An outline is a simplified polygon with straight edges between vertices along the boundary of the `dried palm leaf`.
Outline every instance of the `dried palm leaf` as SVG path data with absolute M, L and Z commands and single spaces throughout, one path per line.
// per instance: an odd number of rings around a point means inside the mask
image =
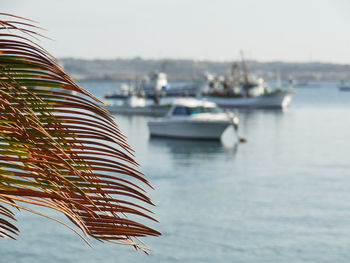
M 143 174 L 136 169 L 137 164 L 133 156 L 133 152 L 111 115 L 98 105 L 98 99 L 80 87 L 65 73 L 50 54 L 32 40 L 41 35 L 35 32 L 36 28 L 30 20 L 7 14 L 0 14 L 0 236 L 14 238 L 19 231 L 15 224 L 15 216 L 10 207 L 27 210 L 48 217 L 50 217 L 28 207 L 34 205 L 51 208 L 62 213 L 73 223 L 74 227 L 66 225 L 76 232 L 80 229 L 83 235 L 102 241 L 110 241 L 133 245 L 137 248 L 145 249 L 134 240 L 144 236 L 159 236 L 159 232 L 132 219 L 137 215 L 155 221 L 150 215 L 151 211 L 137 202 L 153 205 L 141 185 L 151 187 Z

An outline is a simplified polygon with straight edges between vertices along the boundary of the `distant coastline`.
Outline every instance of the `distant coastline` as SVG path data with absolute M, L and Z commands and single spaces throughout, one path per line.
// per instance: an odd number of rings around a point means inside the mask
M 71 58 L 62 58 L 58 61 L 64 66 L 65 71 L 77 80 L 114 80 L 133 81 L 137 78 L 150 72 L 161 69 L 163 61 L 166 61 L 166 72 L 170 81 L 189 81 L 197 79 L 204 72 L 210 72 L 222 75 L 230 73 L 233 62 L 225 62 L 171 59 L 160 60 L 144 59 L 137 57 L 129 59 L 96 59 L 92 60 Z M 346 64 L 321 63 L 319 62 L 300 63 L 282 62 L 278 61 L 274 62 L 262 62 L 250 60 L 246 62 L 251 73 L 261 76 L 266 80 L 275 80 L 278 71 L 282 80 L 292 79 L 299 81 L 316 81 L 321 80 L 338 81 L 342 80 L 346 81 L 350 81 L 350 65 Z

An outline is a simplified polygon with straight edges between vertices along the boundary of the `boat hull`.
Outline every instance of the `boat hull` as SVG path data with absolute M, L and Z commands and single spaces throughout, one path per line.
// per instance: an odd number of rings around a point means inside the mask
M 152 121 L 148 122 L 148 126 L 152 137 L 161 137 L 176 138 L 187 139 L 210 140 L 220 140 L 221 136 L 225 130 L 231 123 L 228 121 L 213 121 L 209 123 L 206 121 L 201 121 L 191 122 L 171 120 L 172 121 Z
M 291 101 L 292 93 L 291 91 L 278 90 L 267 94 L 256 97 L 231 97 L 213 96 L 209 96 L 203 97 L 206 99 L 215 103 L 219 106 L 225 108 L 241 108 L 254 109 L 258 108 L 263 109 L 282 109 L 287 108 Z

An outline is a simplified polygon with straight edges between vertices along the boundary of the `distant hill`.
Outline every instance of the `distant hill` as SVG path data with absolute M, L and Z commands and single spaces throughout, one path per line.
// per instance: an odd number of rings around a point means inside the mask
M 138 77 L 160 69 L 164 60 L 143 59 L 138 57 L 130 59 L 100 59 L 92 60 L 69 58 L 59 59 L 67 72 L 76 79 L 101 79 L 124 80 L 134 80 Z M 268 62 L 247 61 L 248 68 L 250 73 L 258 75 L 267 80 L 275 80 L 278 70 L 282 79 L 287 79 L 291 78 L 302 81 L 307 80 L 341 80 L 350 81 L 350 65 L 312 62 L 312 63 L 269 62 Z M 222 75 L 231 72 L 232 62 L 203 61 L 166 59 L 166 71 L 169 80 L 192 80 L 196 79 L 204 72 L 210 72 Z

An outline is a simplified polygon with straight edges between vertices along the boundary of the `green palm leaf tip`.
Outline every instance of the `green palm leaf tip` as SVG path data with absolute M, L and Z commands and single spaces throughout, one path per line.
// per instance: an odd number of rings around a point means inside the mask
M 30 211 L 43 216 L 50 217 L 28 207 L 34 205 L 52 208 L 62 213 L 72 222 L 73 227 L 54 218 L 52 219 L 64 224 L 86 240 L 83 236 L 92 237 L 98 240 L 128 244 L 147 252 L 138 237 L 151 236 L 159 236 L 159 232 L 134 220 L 138 216 L 156 221 L 150 215 L 151 211 L 137 202 L 143 202 L 146 206 L 153 205 L 142 186 L 152 187 L 143 175 L 135 168 L 137 164 L 133 157 L 132 151 L 111 115 L 98 105 L 98 100 L 77 85 L 57 64 L 55 59 L 46 51 L 33 41 L 39 35 L 29 20 L 12 15 L 0 13 L 0 237 L 16 238 L 20 230 L 15 226 L 16 219 L 11 207 Z

